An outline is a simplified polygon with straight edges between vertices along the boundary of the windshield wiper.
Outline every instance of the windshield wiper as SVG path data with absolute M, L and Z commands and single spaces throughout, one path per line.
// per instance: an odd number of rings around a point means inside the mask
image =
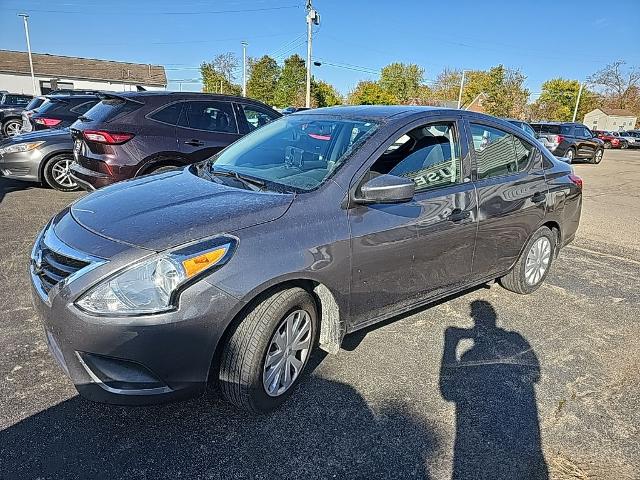
M 235 171 L 223 170 L 216 170 L 218 171 L 212 169 L 210 172 L 211 175 L 217 176 L 221 176 L 230 177 L 234 178 L 248 187 L 254 191 L 263 191 L 266 186 L 265 182 L 254 178 L 242 175 Z

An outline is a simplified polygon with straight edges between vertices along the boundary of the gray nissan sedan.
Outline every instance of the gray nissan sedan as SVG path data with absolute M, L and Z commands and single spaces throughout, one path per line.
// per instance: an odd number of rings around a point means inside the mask
M 217 383 L 223 396 L 236 405 L 258 413 L 276 408 L 296 389 L 314 347 L 337 353 L 346 334 L 473 286 L 498 279 L 505 288 L 520 294 L 532 293 L 544 281 L 559 250 L 573 240 L 580 219 L 582 181 L 569 166 L 555 159 L 539 142 L 508 122 L 467 111 L 420 107 L 354 106 L 312 110 L 285 116 L 249 134 L 206 161 L 186 168 L 115 184 L 84 197 L 55 216 L 35 240 L 30 267 L 35 303 L 43 321 L 50 350 L 82 395 L 93 400 L 123 404 L 139 404 L 182 398 L 203 392 L 208 383 Z

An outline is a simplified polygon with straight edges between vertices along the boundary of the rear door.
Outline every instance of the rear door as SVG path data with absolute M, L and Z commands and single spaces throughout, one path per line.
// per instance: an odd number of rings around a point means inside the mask
M 249 133 L 262 126 L 280 117 L 281 115 L 274 111 L 252 104 L 234 103 L 238 125 L 240 128 L 240 132 L 244 134 Z
M 593 135 L 586 127 L 580 126 L 574 126 L 574 136 L 576 137 L 577 151 L 579 158 L 590 158 L 594 156 L 595 150 L 599 144 L 593 140 Z
M 515 262 L 529 237 L 539 226 L 545 217 L 548 189 L 545 179 L 540 150 L 522 135 L 513 130 L 485 119 L 479 120 L 469 118 L 467 125 L 471 141 L 469 147 L 473 157 L 474 181 L 478 197 L 478 228 L 473 266 L 473 277 L 477 280 L 483 280 L 505 273 Z
M 469 281 L 476 230 L 476 196 L 471 178 L 466 145 L 460 143 L 460 124 L 455 117 L 438 117 L 412 123 L 389 138 L 374 156 L 375 162 L 354 178 L 353 188 L 358 189 L 368 179 L 381 174 L 388 174 L 410 178 L 416 183 L 416 194 L 411 201 L 398 204 L 357 205 L 349 210 L 352 255 L 351 314 L 354 325 L 364 325 L 419 304 L 444 291 Z
M 235 113 L 231 102 L 215 100 L 190 100 L 184 102 L 183 112 L 177 127 L 176 132 L 180 151 L 189 157 L 192 162 L 203 160 L 213 155 L 238 139 L 241 135 L 239 131 Z

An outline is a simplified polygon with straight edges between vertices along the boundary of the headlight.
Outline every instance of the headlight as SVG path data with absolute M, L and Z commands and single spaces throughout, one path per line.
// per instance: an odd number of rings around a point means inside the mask
M 226 263 L 233 253 L 237 240 L 227 237 L 218 238 L 195 244 L 165 253 L 133 265 L 94 286 L 76 301 L 76 305 L 83 310 L 94 314 L 129 315 L 157 313 L 173 309 L 177 295 L 181 288 L 191 283 L 202 274 Z
M 20 143 L 7 146 L 0 149 L 0 154 L 4 155 L 8 154 L 19 153 L 30 151 L 35 149 L 45 143 L 44 141 L 38 141 L 36 142 Z

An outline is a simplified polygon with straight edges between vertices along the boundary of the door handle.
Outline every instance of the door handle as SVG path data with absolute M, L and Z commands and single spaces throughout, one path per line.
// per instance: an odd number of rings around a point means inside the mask
M 545 194 L 540 192 L 536 192 L 531 198 L 532 202 L 535 203 L 541 203 L 546 201 L 546 196 Z
M 193 146 L 203 146 L 206 144 L 202 141 L 197 139 L 191 139 L 184 142 L 185 144 Z
M 455 208 L 447 218 L 447 220 L 454 222 L 460 222 L 465 220 L 469 218 L 471 214 L 471 212 L 467 210 L 462 210 L 458 208 Z

